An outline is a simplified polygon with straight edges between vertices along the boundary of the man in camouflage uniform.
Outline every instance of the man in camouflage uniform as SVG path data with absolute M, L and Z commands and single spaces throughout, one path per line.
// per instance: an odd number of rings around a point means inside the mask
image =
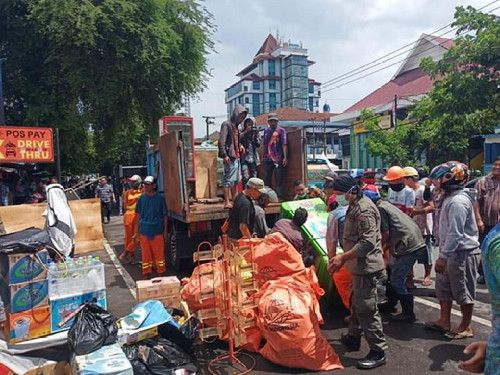
M 363 332 L 370 348 L 368 355 L 357 363 L 358 368 L 371 369 L 385 364 L 387 345 L 382 325 L 381 317 L 377 308 L 377 293 L 376 286 L 379 279 L 385 278 L 385 267 L 382 252 L 380 226 L 381 221 L 380 214 L 375 204 L 369 199 L 364 196 L 355 179 L 348 175 L 343 175 L 334 180 L 334 194 L 338 196 L 345 195 L 349 205 L 344 224 L 343 241 L 344 253 L 337 255 L 330 260 L 329 271 L 334 272 L 338 270 L 345 264 L 353 276 L 353 289 L 351 299 L 352 318 L 349 323 L 348 334 L 341 337 L 341 341 L 349 350 L 358 351 L 360 347 L 361 333 Z

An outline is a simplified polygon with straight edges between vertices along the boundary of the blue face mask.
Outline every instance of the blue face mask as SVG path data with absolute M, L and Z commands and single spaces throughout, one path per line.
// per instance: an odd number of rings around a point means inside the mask
M 337 195 L 336 198 L 337 203 L 342 207 L 347 206 L 349 204 L 345 196 L 346 195 Z

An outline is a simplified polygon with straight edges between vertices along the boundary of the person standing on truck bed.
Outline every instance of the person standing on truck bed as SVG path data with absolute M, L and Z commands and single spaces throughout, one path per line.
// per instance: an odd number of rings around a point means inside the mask
M 260 163 L 259 157 L 257 149 L 260 147 L 260 143 L 254 117 L 249 116 L 244 121 L 240 139 L 241 144 L 245 150 L 241 156 L 241 169 L 243 186 L 244 185 L 245 187 L 248 180 L 253 177 L 257 177 L 257 167 Z
M 236 241 L 242 238 L 251 238 L 254 229 L 255 221 L 255 208 L 252 200 L 258 200 L 262 193 L 266 193 L 263 180 L 256 178 L 250 178 L 246 185 L 246 189 L 237 195 L 234 201 L 234 205 L 230 211 L 227 223 L 227 235 L 231 241 Z
M 145 279 L 151 277 L 154 268 L 158 276 L 162 276 L 166 270 L 164 250 L 164 236 L 168 227 L 167 209 L 164 197 L 156 191 L 156 183 L 153 176 L 147 176 L 144 181 L 144 192 L 138 200 L 136 207 L 136 212 L 138 216 L 135 229 L 134 240 L 140 242 L 142 253 L 142 274 Z
M 264 150 L 264 170 L 265 174 L 264 179 L 266 186 L 272 186 L 272 179 L 274 174 L 275 181 L 275 185 L 274 189 L 277 193 L 279 198 L 283 198 L 282 184 L 284 168 L 287 166 L 288 160 L 288 151 L 286 130 L 278 125 L 279 119 L 278 115 L 275 113 L 270 113 L 268 116 L 268 121 L 269 127 L 264 130 L 263 142 Z
M 236 186 L 240 181 L 240 157 L 245 151 L 240 142 L 240 138 L 238 129 L 238 125 L 243 122 L 248 112 L 243 106 L 238 104 L 235 108 L 229 120 L 222 123 L 220 132 L 218 145 L 219 151 L 219 157 L 223 159 L 224 163 L 223 183 L 224 191 L 224 208 L 232 208 L 231 200 L 236 196 Z

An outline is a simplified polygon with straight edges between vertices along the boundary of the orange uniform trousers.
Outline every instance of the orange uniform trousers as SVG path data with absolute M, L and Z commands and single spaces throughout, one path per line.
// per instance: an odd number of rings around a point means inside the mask
M 124 214 L 124 219 L 125 241 L 125 251 L 134 254 L 136 248 L 136 244 L 133 239 L 136 224 L 138 219 L 138 215 L 135 211 L 131 210 L 127 210 Z
M 157 273 L 164 273 L 166 269 L 165 266 L 164 243 L 164 238 L 163 234 L 156 235 L 151 241 L 147 236 L 140 234 L 140 244 L 142 252 L 142 274 L 145 275 L 151 274 L 152 270 L 155 269 Z

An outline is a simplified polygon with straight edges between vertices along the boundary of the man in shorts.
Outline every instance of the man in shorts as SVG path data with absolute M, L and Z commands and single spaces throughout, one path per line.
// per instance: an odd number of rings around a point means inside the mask
M 232 207 L 231 200 L 235 198 L 236 194 L 236 186 L 240 181 L 240 157 L 245 151 L 240 142 L 240 137 L 238 129 L 238 125 L 243 122 L 243 121 L 247 115 L 247 110 L 243 106 L 238 104 L 235 108 L 229 120 L 222 123 L 220 132 L 218 145 L 219 151 L 219 157 L 223 159 L 224 165 L 223 181 L 224 193 L 224 208 L 228 209 Z
M 440 303 L 441 310 L 439 320 L 426 323 L 426 327 L 438 331 L 444 332 L 446 337 L 450 339 L 461 339 L 473 337 L 473 332 L 470 326 L 473 312 L 476 287 L 477 272 L 481 255 L 479 247 L 479 233 L 474 214 L 473 202 L 470 197 L 464 190 L 465 186 L 469 179 L 468 167 L 462 163 L 453 161 L 442 164 L 431 172 L 430 178 L 438 181 L 439 186 L 444 190 L 445 197 L 441 207 L 439 228 L 440 232 L 440 253 L 435 265 L 436 275 L 436 295 Z M 453 299 L 460 307 L 462 318 L 460 324 L 455 329 L 451 329 L 450 319 Z

